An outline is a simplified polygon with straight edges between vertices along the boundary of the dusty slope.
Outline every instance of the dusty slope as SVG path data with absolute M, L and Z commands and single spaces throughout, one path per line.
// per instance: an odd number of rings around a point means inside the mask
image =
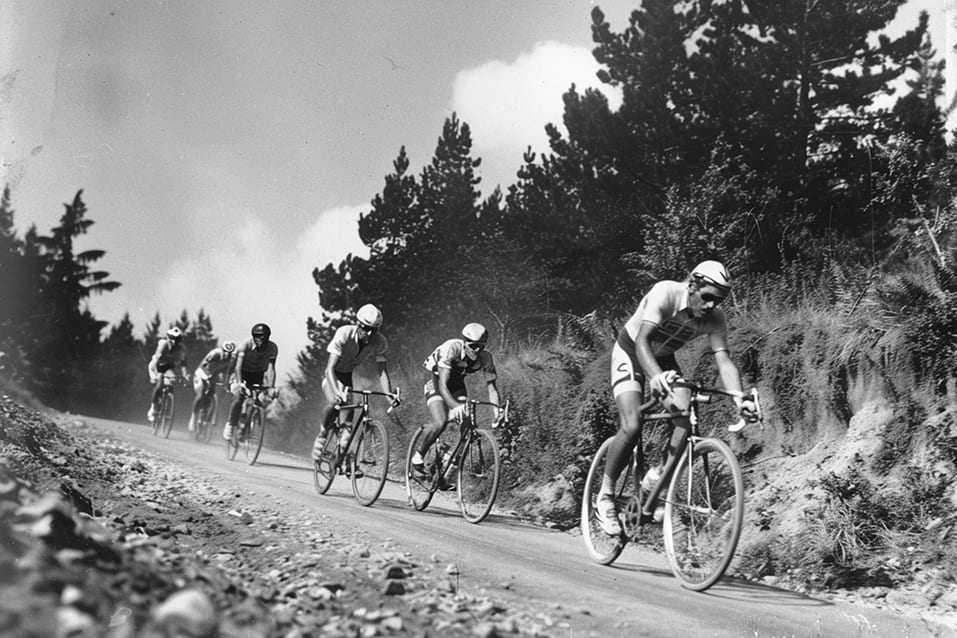
M 55 425 L 5 398 L 0 400 L 0 512 L 0 634 L 7 636 L 159 636 L 176 626 L 184 635 L 207 636 L 404 635 L 546 635 L 561 624 L 540 611 L 507 610 L 498 602 L 457 591 L 456 568 L 437 559 L 429 564 L 416 564 L 390 543 L 370 547 L 362 532 L 329 520 L 285 519 L 266 509 L 243 508 L 239 493 L 195 478 L 188 472 L 118 441 L 94 440 L 84 423 L 74 420 Z

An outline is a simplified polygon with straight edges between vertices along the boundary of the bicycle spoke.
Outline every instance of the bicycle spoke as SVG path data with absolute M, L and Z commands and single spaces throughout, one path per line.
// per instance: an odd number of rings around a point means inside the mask
M 488 430 L 474 430 L 473 437 L 463 455 L 458 471 L 458 492 L 462 514 L 467 521 L 474 523 L 481 522 L 490 512 L 497 494 L 500 470 L 500 459 L 495 439 Z
M 387 432 L 383 424 L 374 420 L 369 420 L 360 426 L 359 437 L 354 448 L 351 470 L 351 480 L 354 494 L 358 502 L 363 505 L 371 505 L 379 496 L 387 479 L 389 459 L 389 442 Z
M 601 445 L 592 462 L 587 477 L 582 502 L 581 520 L 580 525 L 583 539 L 591 557 L 597 562 L 607 565 L 615 561 L 621 553 L 626 543 L 624 538 L 617 536 L 611 536 L 604 532 L 598 521 L 596 510 L 607 454 L 612 441 L 610 437 Z M 618 490 L 615 501 L 621 514 L 628 510 L 634 496 L 634 479 L 630 462 L 626 470 L 622 472 L 617 484 Z
M 406 489 L 409 502 L 416 510 L 421 511 L 425 509 L 430 502 L 435 491 L 435 481 L 432 476 L 418 476 L 412 469 L 411 460 L 424 435 L 424 429 L 420 427 L 413 436 L 410 442 L 406 457 L 405 472 Z M 426 468 L 434 468 L 436 445 L 432 445 L 424 458 Z
M 743 515 L 743 481 L 740 469 L 730 449 L 722 442 L 713 438 L 695 442 L 690 468 L 687 454 L 682 458 L 670 487 L 666 503 L 664 527 L 666 550 L 674 572 L 685 587 L 700 591 L 712 586 L 724 574 L 734 555 L 741 530 Z
M 324 494 L 329 490 L 337 472 L 338 460 L 338 431 L 332 431 L 329 434 L 323 447 L 320 460 L 313 460 L 313 470 L 314 486 L 319 494 Z

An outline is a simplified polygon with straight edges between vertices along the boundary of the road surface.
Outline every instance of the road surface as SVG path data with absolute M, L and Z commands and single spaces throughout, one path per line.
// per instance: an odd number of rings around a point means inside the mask
M 390 481 L 373 507 L 364 507 L 355 502 L 348 481 L 340 476 L 324 497 L 315 493 L 308 459 L 263 450 L 256 465 L 248 466 L 239 454 L 234 462 L 226 459 L 221 440 L 206 444 L 193 442 L 181 428 L 174 429 L 168 440 L 153 436 L 148 426 L 87 418 L 91 425 L 194 469 L 231 479 L 251 490 L 267 506 L 301 513 L 303 508 L 364 527 L 372 541 L 389 539 L 421 562 L 436 554 L 456 557 L 461 588 L 482 589 L 505 604 L 538 605 L 545 613 L 559 609 L 569 612 L 569 636 L 639 636 L 780 637 L 935 636 L 945 635 L 914 618 L 740 581 L 723 581 L 702 594 L 684 590 L 670 572 L 665 555 L 629 546 L 612 567 L 601 566 L 590 560 L 580 536 L 531 525 L 495 512 L 480 525 L 468 524 L 460 515 L 452 495 L 439 494 L 424 512 L 417 512 L 407 505 L 404 485 Z M 404 449 L 391 452 L 404 457 Z

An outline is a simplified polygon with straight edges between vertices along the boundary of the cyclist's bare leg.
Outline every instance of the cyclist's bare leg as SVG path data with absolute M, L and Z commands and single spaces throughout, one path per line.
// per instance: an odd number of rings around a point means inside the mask
M 190 432 L 194 431 L 196 422 L 199 418 L 201 411 L 205 409 L 210 399 L 209 392 L 210 385 L 208 381 L 200 378 L 194 374 L 193 380 L 194 398 L 188 429 Z
M 641 440 L 641 423 L 640 418 L 641 392 L 628 392 L 620 393 L 616 398 L 620 421 L 620 426 L 607 453 L 601 492 L 603 494 L 614 494 L 615 486 L 632 450 L 637 442 Z M 639 455 L 641 450 L 639 446 Z
M 412 462 L 417 465 L 422 463 L 422 460 L 429 449 L 439 437 L 445 429 L 448 423 L 448 409 L 444 401 L 441 397 L 431 397 L 427 404 L 432 422 L 424 428 L 420 446 L 414 453 Z
M 673 429 L 669 443 L 666 457 L 660 478 L 642 507 L 642 514 L 648 516 L 653 513 L 654 505 L 664 488 L 668 483 L 668 477 L 670 477 L 678 459 L 684 451 L 687 444 L 688 436 L 691 430 L 691 419 L 685 416 L 671 418 Z

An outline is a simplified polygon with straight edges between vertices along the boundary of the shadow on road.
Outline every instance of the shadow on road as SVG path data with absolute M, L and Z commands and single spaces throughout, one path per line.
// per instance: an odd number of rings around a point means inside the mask
M 297 465 L 292 465 L 281 463 L 271 463 L 257 460 L 253 467 L 265 467 L 280 468 L 296 470 L 312 473 L 313 469 L 312 467 Z

